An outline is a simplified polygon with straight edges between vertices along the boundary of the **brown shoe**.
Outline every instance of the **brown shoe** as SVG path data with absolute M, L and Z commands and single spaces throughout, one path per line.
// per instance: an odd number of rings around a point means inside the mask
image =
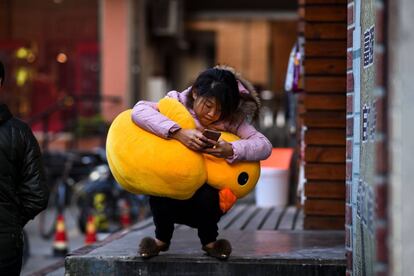
M 167 251 L 169 248 L 169 244 L 166 244 L 161 246 L 157 245 L 156 240 L 150 237 L 146 237 L 141 240 L 139 247 L 139 255 L 143 258 L 150 258 L 158 255 L 160 251 Z
M 220 239 L 215 242 L 214 243 L 213 247 L 211 248 L 204 246 L 202 248 L 207 254 L 208 255 L 216 258 L 220 260 L 226 260 L 230 255 L 232 251 L 232 248 L 230 242 L 224 239 Z

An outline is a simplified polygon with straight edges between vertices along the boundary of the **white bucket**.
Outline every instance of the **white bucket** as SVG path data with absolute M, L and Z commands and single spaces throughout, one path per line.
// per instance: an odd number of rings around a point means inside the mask
M 288 201 L 289 183 L 289 169 L 286 170 L 282 169 L 266 167 L 261 167 L 261 174 L 255 189 L 256 203 L 257 206 L 267 207 L 272 206 L 283 206 L 287 205 Z

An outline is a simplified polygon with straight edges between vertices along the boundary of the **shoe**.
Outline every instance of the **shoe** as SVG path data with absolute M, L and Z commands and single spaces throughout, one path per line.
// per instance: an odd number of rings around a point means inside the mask
M 157 245 L 156 240 L 150 237 L 146 237 L 141 240 L 141 241 L 139 245 L 139 255 L 143 258 L 147 259 L 158 255 L 160 251 L 167 251 L 169 248 L 169 244 L 165 244 L 161 246 Z
M 204 246 L 202 248 L 207 254 L 208 255 L 216 258 L 220 260 L 226 260 L 230 255 L 232 251 L 232 248 L 230 242 L 224 239 L 220 239 L 215 242 L 212 248 L 211 248 Z

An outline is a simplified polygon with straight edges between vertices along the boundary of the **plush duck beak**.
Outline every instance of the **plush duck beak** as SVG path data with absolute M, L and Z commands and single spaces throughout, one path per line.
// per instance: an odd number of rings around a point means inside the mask
M 232 191 L 228 188 L 225 188 L 219 191 L 219 199 L 220 209 L 225 213 L 233 206 L 237 199 L 237 198 Z

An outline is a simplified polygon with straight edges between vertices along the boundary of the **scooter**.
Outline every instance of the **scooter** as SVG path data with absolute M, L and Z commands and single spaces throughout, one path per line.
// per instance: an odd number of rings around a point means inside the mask
M 113 232 L 132 223 L 145 218 L 150 215 L 148 204 L 147 196 L 132 194 L 122 189 L 116 181 L 110 171 L 108 164 L 104 163 L 95 167 L 90 173 L 88 178 L 79 182 L 76 186 L 78 189 L 76 202 L 79 209 L 78 226 L 81 232 L 85 233 L 87 218 L 93 214 L 97 232 Z

